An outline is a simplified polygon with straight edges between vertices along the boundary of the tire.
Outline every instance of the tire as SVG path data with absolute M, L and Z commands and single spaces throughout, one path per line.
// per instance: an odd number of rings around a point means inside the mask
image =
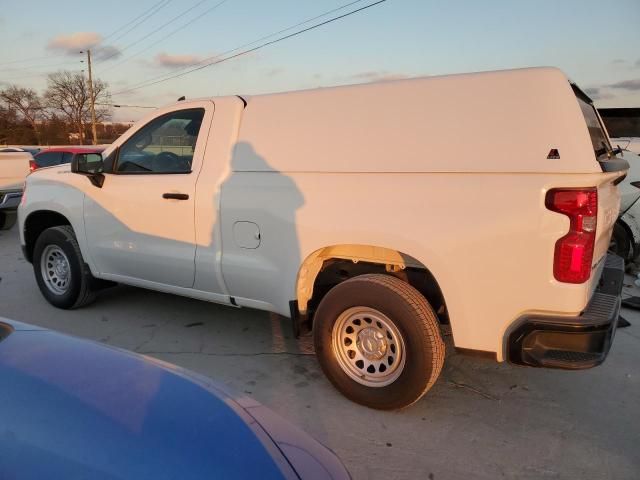
M 388 275 L 368 274 L 352 278 L 332 288 L 319 304 L 314 320 L 314 341 L 316 354 L 322 369 L 333 385 L 348 398 L 357 403 L 376 409 L 397 409 L 409 406 L 417 401 L 433 386 L 443 367 L 445 355 L 445 346 L 440 334 L 437 317 L 426 299 L 414 288 L 400 279 Z
M 625 263 L 632 260 L 633 247 L 632 246 L 632 240 L 625 227 L 617 221 L 614 225 L 612 236 L 609 248 L 609 251 L 623 258 Z
M 73 230 L 70 226 L 65 225 L 48 228 L 41 233 L 35 244 L 33 258 L 33 264 L 34 272 L 39 289 L 47 301 L 56 307 L 63 309 L 73 309 L 89 304 L 95 296 L 92 286 L 95 280 L 84 261 Z
M 17 217 L 16 212 L 12 210 L 10 211 L 0 211 L 0 230 L 10 230 L 16 222 Z

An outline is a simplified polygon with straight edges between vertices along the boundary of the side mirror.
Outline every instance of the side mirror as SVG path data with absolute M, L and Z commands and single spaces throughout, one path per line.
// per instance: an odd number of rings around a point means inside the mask
M 104 165 L 104 161 L 101 154 L 97 153 L 84 153 L 82 154 L 76 154 L 71 163 L 71 172 L 82 175 L 87 176 L 93 185 L 99 188 L 103 187 L 104 179 L 103 171 Z

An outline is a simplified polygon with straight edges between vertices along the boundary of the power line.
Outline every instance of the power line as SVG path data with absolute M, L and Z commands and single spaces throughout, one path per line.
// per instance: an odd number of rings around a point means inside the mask
M 165 41 L 176 33 L 182 30 L 196 21 L 202 18 L 209 13 L 228 1 L 229 0 L 222 0 L 210 8 L 191 20 L 176 29 L 165 35 L 157 41 L 149 45 L 145 48 L 130 56 L 117 63 L 111 65 L 100 71 L 99 73 L 102 74 L 106 71 L 110 70 L 134 58 L 147 51 L 156 45 L 164 41 Z
M 22 63 L 27 63 L 36 61 L 47 60 L 53 58 L 62 57 L 67 56 L 64 54 L 61 54 L 57 55 L 51 55 L 40 57 L 35 57 L 24 59 L 16 60 L 5 62 L 0 63 L 0 66 L 7 65 Z
M 19 80 L 39 77 L 37 78 L 47 77 L 52 73 L 50 72 L 44 72 L 40 73 L 37 73 L 25 75 L 20 75 L 12 77 L 0 77 L 2 81 L 15 80 Z M 72 73 L 80 73 L 84 71 L 85 70 L 71 70 Z
M 40 77 L 43 77 L 48 75 L 48 73 L 42 73 L 37 74 L 21 75 L 10 77 L 1 77 L 3 81 L 12 80 Z
M 252 48 L 245 50 L 233 55 L 200 66 L 181 73 L 176 74 L 164 79 L 131 88 L 114 93 L 111 95 L 117 95 L 140 89 L 141 88 L 164 82 L 172 79 L 181 77 L 194 72 L 238 57 L 258 50 L 299 35 L 349 16 L 367 9 L 379 4 L 386 2 L 388 0 L 379 0 L 377 1 L 341 15 L 329 19 L 319 23 L 292 33 L 264 43 Z
M 159 12 L 163 8 L 169 4 L 172 0 L 163 0 L 149 10 L 147 15 L 143 14 L 144 16 L 142 19 L 129 28 L 119 35 L 112 39 L 110 43 L 114 44 L 113 43 L 126 35 L 136 28 Z M 122 51 L 118 50 L 100 61 L 104 61 L 117 55 Z M 106 47 L 102 47 L 103 50 Z M 102 44 L 104 40 L 101 42 Z
M 100 60 L 104 62 L 128 49 L 144 40 L 185 15 L 207 1 L 209 0 L 201 0 L 191 7 L 162 25 L 158 27 L 142 37 L 116 52 Z
M 118 108 L 132 108 L 151 109 L 155 109 L 159 107 L 151 106 L 127 105 L 123 104 L 103 103 L 95 103 L 95 105 L 106 106 L 110 106 Z
M 10 67 L 4 70 L 4 72 L 9 73 L 18 73 L 21 71 L 28 73 L 44 68 L 56 67 L 68 65 L 77 65 L 78 62 L 69 60 L 70 61 L 53 63 L 53 64 L 36 65 L 21 67 Z
M 360 3 L 365 0 L 356 0 L 347 3 L 335 8 L 275 32 L 221 53 L 215 56 L 209 57 L 181 68 L 178 72 L 174 72 L 167 74 L 163 74 L 141 82 L 139 82 L 128 89 L 120 92 L 116 92 L 115 94 L 136 90 L 145 86 L 161 83 L 162 79 L 170 80 L 181 72 L 190 73 L 185 71 L 193 67 L 199 66 L 211 61 L 214 61 L 204 66 L 208 66 L 217 63 L 215 60 L 242 49 L 295 28 L 349 7 L 355 4 Z M 234 58 L 240 55 L 235 55 L 229 58 Z M 372 6 L 381 2 L 377 2 L 369 6 Z M 359 9 L 352 12 L 354 13 L 362 9 Z
M 129 22 L 122 26 L 117 29 L 110 34 L 103 38 L 102 43 L 111 37 L 138 20 L 145 15 L 158 7 L 158 9 L 149 16 L 151 16 L 159 10 L 168 4 L 170 0 L 161 0 L 155 4 L 151 7 L 143 12 L 143 13 L 139 15 Z M 124 36 L 128 31 L 123 34 Z M 161 4 L 165 4 L 160 7 Z M 148 16 L 145 20 L 149 18 Z

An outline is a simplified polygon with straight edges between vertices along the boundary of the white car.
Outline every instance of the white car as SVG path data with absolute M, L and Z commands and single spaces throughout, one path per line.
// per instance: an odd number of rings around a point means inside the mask
M 39 170 L 29 176 L 19 214 L 21 242 L 43 296 L 58 308 L 77 308 L 89 302 L 101 280 L 117 282 L 234 306 L 262 309 L 292 318 L 295 330 L 312 327 L 317 358 L 330 381 L 350 399 L 373 408 L 402 408 L 418 400 L 437 381 L 446 355 L 439 327 L 449 326 L 457 350 L 529 366 L 575 369 L 594 367 L 606 359 L 618 317 L 623 274 L 623 259 L 606 254 L 621 202 L 617 184 L 627 172 L 628 163 L 614 154 L 590 99 L 555 68 L 536 68 L 402 80 L 259 96 L 210 98 L 180 102 L 157 110 L 130 129 L 101 155 L 89 153 L 68 165 Z
M 14 151 L 12 150 L 0 152 L 0 230 L 8 229 L 12 227 L 16 220 L 16 212 L 22 196 L 24 180 L 30 171 L 29 165 L 29 161 L 34 159 L 30 153 L 22 150 Z
M 600 108 L 598 111 L 602 119 L 613 146 L 618 146 L 624 150 L 623 154 L 630 166 L 627 177 L 619 186 L 621 191 L 621 205 L 620 216 L 614 228 L 612 237 L 611 250 L 629 262 L 636 260 L 640 255 L 640 200 L 640 149 L 640 108 Z
M 640 155 L 640 108 L 600 108 L 598 111 L 603 121 L 614 146 L 618 145 L 623 149 L 632 152 L 637 155 Z

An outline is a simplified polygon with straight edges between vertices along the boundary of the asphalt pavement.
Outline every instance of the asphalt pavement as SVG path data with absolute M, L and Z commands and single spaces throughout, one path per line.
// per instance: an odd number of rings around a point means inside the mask
M 622 314 L 632 325 L 618 330 L 610 356 L 602 366 L 587 371 L 571 372 L 518 367 L 450 353 L 436 386 L 418 403 L 403 411 L 383 412 L 364 408 L 345 399 L 325 379 L 315 359 L 309 337 L 294 340 L 289 320 L 251 309 L 237 309 L 121 285 L 103 292 L 92 305 L 73 311 L 58 310 L 45 302 L 35 283 L 32 266 L 22 258 L 16 228 L 0 233 L 0 316 L 22 321 L 141 353 L 199 372 L 247 393 L 317 438 L 340 456 L 355 479 L 486 479 L 507 478 L 530 479 L 640 479 L 640 312 L 625 309 Z M 640 288 L 627 290 L 640 296 Z

